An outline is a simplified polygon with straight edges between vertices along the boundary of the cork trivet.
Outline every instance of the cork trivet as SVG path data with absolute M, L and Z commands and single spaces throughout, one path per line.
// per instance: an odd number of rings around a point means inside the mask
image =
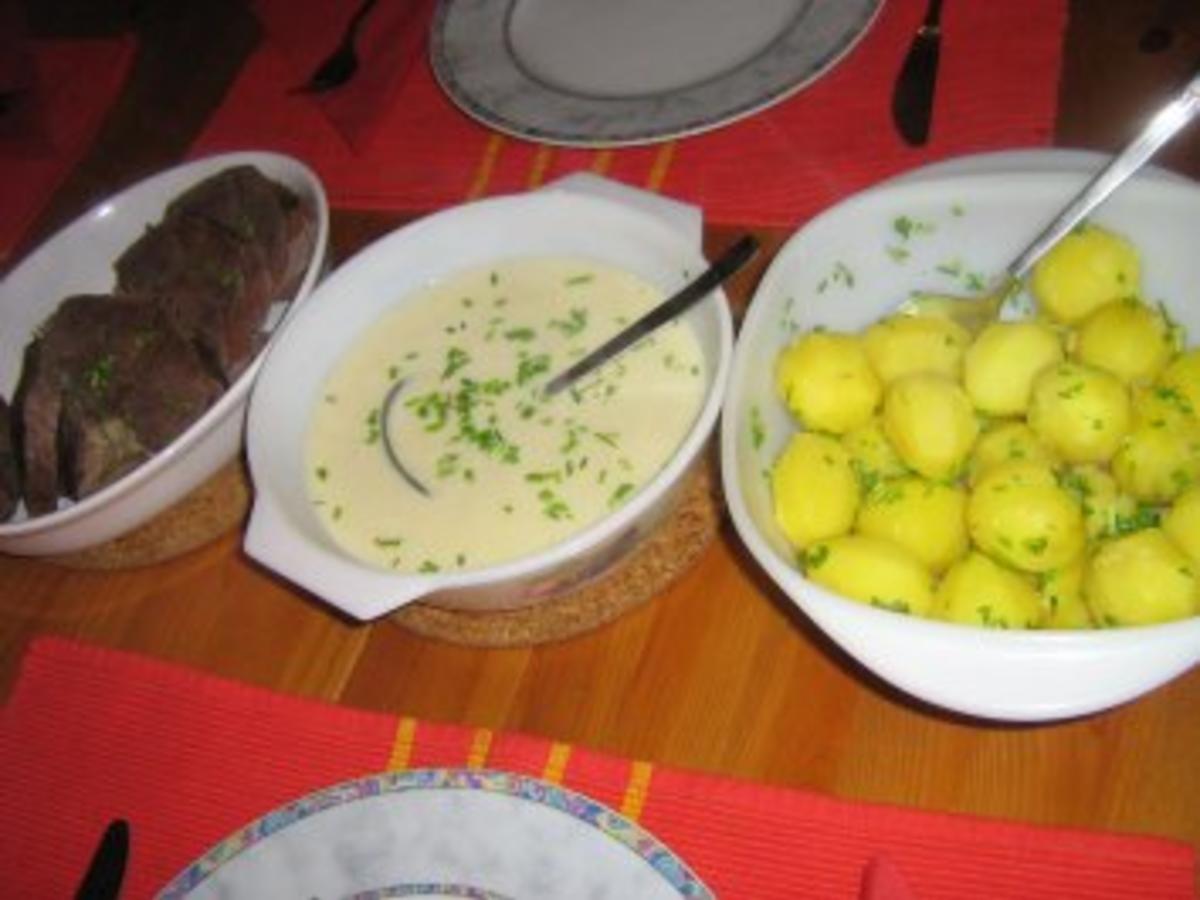
M 53 562 L 69 568 L 113 570 L 156 564 L 183 554 L 208 543 L 242 524 L 248 511 L 251 496 L 248 476 L 241 459 L 237 458 L 171 507 L 133 531 L 100 545 L 72 554 L 48 558 Z
M 565 594 L 520 609 L 490 612 L 453 610 L 415 602 L 390 615 L 392 621 L 417 634 L 460 644 L 494 648 L 524 646 L 563 639 L 597 628 L 640 605 L 662 592 L 693 565 L 718 530 L 721 516 L 721 503 L 714 454 L 693 469 L 674 510 L 629 555 L 603 576 Z

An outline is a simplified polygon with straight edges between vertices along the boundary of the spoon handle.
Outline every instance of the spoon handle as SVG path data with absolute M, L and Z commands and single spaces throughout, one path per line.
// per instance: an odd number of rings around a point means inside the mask
M 1119 153 L 1033 241 L 1007 268 L 1007 277 L 1014 280 L 1020 280 L 1044 254 L 1144 164 L 1162 146 L 1193 118 L 1200 109 L 1200 73 L 1196 73 L 1181 93 L 1152 117 L 1142 132 Z

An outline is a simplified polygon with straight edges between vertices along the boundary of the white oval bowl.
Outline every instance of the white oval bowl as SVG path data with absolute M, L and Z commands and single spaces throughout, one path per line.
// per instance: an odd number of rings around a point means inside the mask
M 939 271 L 937 266 L 958 258 L 967 270 L 988 275 L 999 272 L 1033 235 L 1086 181 L 1088 173 L 1071 164 L 991 170 L 985 160 L 888 183 L 850 198 L 805 225 L 782 248 L 758 288 L 738 338 L 723 416 L 721 439 L 723 484 L 734 525 L 750 552 L 787 597 L 824 632 L 867 669 L 916 698 L 959 713 L 998 720 L 1041 721 L 1089 714 L 1128 701 L 1174 678 L 1200 662 L 1200 618 L 1147 627 L 1084 631 L 996 631 L 901 615 L 845 599 L 807 580 L 793 563 L 793 554 L 774 521 L 765 473 L 796 426 L 772 387 L 773 359 L 795 334 L 818 325 L 856 332 L 887 313 L 914 288 L 968 293 L 961 280 Z M 1134 179 L 1091 218 L 1131 237 L 1142 255 L 1145 296 L 1162 301 L 1188 332 L 1191 345 L 1200 340 L 1200 309 L 1193 296 L 1200 279 L 1200 254 L 1195 253 L 1200 217 L 1200 186 L 1159 175 Z M 934 230 L 902 239 L 893 224 L 901 216 L 934 224 Z M 888 249 L 902 248 L 910 254 L 900 261 Z
M 723 291 L 716 291 L 684 315 L 705 353 L 708 380 L 703 405 L 688 433 L 665 466 L 622 507 L 544 551 L 488 567 L 451 573 L 409 574 L 392 572 L 364 563 L 338 546 L 314 513 L 306 485 L 303 455 L 311 412 L 328 373 L 370 325 L 432 283 L 465 269 L 519 256 L 569 256 L 587 258 L 629 271 L 669 293 L 682 285 L 683 273 L 697 274 L 706 264 L 699 249 L 698 230 L 690 236 L 638 205 L 573 191 L 550 188 L 529 193 L 480 201 L 431 215 L 381 238 L 333 272 L 284 331 L 267 358 L 250 403 L 247 446 L 255 497 L 245 540 L 245 551 L 268 567 L 358 620 L 376 619 L 415 599 L 459 609 L 499 609 L 526 606 L 585 582 L 620 558 L 670 510 L 683 481 L 716 426 L 732 353 L 732 322 Z
M 111 292 L 115 280 L 113 262 L 149 225 L 159 221 L 170 201 L 201 180 L 231 166 L 249 164 L 293 190 L 313 211 L 316 224 L 314 248 L 298 291 L 292 296 L 285 318 L 308 298 L 322 271 L 328 237 L 328 208 L 325 190 L 316 175 L 300 161 L 275 153 L 239 152 L 203 158 L 154 175 L 101 202 L 46 241 L 13 269 L 0 286 L 0 393 L 10 399 L 19 380 L 24 350 L 36 328 L 71 294 Z M 115 539 L 153 518 L 203 483 L 241 451 L 246 402 L 264 355 L 263 350 L 216 402 L 169 445 L 129 473 L 86 498 L 45 515 L 25 519 L 23 512 L 0 526 L 0 553 L 41 556 L 73 553 Z

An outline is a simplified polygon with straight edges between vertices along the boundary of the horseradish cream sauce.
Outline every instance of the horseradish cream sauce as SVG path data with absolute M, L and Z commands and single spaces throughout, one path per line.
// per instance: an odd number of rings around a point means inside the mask
M 565 258 L 524 258 L 458 273 L 421 291 L 370 328 L 332 370 L 316 403 L 306 447 L 307 480 L 312 501 L 335 541 L 349 553 L 381 567 L 414 573 L 480 567 L 535 553 L 588 526 L 628 500 L 665 465 L 694 422 L 703 401 L 707 376 L 700 346 L 689 326 L 670 323 L 568 389 L 548 399 L 541 394 L 547 380 L 663 300 L 659 289 L 626 272 L 589 261 Z M 381 437 L 381 404 L 390 387 L 402 378 L 406 382 L 389 415 L 389 440 L 407 469 L 430 490 L 427 497 L 414 490 L 388 462 Z

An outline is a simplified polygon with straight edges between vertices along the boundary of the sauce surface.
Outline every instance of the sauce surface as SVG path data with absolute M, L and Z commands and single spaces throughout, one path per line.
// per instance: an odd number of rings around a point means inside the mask
M 704 356 L 692 330 L 678 321 L 667 325 L 550 400 L 542 396 L 543 385 L 553 376 L 663 300 L 659 289 L 624 271 L 576 258 L 525 258 L 460 272 L 414 295 L 364 333 L 328 376 L 310 423 L 306 454 L 309 494 L 333 539 L 350 554 L 385 568 L 413 572 L 477 568 L 537 552 L 590 525 L 631 498 L 667 462 L 692 425 L 702 405 L 707 381 Z M 389 389 L 403 379 L 403 387 L 388 416 L 388 439 L 407 469 L 430 491 L 427 497 L 412 488 L 389 463 L 384 446 L 382 404 Z

